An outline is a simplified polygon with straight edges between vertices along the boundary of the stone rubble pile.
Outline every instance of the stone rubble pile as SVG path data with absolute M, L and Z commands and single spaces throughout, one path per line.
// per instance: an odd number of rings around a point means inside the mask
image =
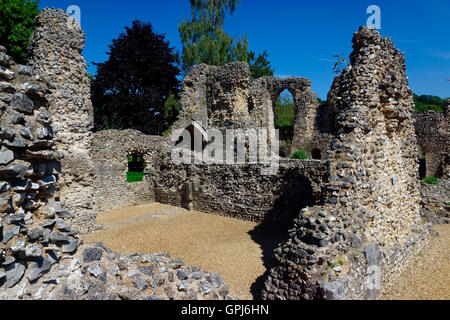
M 229 288 L 225 286 L 221 277 L 215 273 L 209 273 L 197 267 L 186 266 L 180 259 L 172 259 L 168 253 L 146 254 L 131 254 L 123 256 L 114 253 L 100 242 L 89 245 L 81 245 L 76 254 L 71 256 L 67 255 L 63 256 L 60 263 L 32 284 L 25 279 L 13 288 L 0 290 L 0 299 L 45 300 L 232 300 L 237 299 L 229 295 Z

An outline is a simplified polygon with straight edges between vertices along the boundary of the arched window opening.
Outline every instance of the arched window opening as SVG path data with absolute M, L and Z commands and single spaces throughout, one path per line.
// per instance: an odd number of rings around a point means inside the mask
M 321 160 L 322 158 L 322 153 L 320 149 L 318 148 L 314 148 L 316 149 L 313 149 L 311 153 L 312 159 L 317 160 Z
M 190 146 L 190 150 L 194 152 L 202 153 L 205 148 L 207 144 L 207 141 L 204 135 L 195 125 L 191 124 L 191 125 L 186 128 L 186 129 L 190 134 L 191 139 Z
M 291 149 L 294 132 L 295 111 L 295 107 L 294 100 L 292 94 L 288 90 L 284 90 L 274 104 L 274 117 L 275 129 L 279 129 L 280 149 L 280 156 L 287 158 L 291 156 Z
M 142 155 L 136 153 L 132 153 L 128 155 L 128 164 L 127 181 L 128 183 L 132 183 L 139 182 L 143 181 L 144 175 L 144 160 Z

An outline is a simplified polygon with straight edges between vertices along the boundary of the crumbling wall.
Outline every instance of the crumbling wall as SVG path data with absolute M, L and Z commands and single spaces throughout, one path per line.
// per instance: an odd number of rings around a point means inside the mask
M 171 160 L 162 161 L 160 167 L 150 175 L 154 180 L 155 201 L 194 210 L 257 222 L 275 221 L 285 223 L 291 219 L 292 212 L 321 201 L 322 195 L 322 183 L 326 179 L 327 169 L 325 163 L 316 161 L 282 161 L 277 175 L 270 176 L 261 175 L 261 166 L 248 164 L 242 165 L 174 165 Z
M 54 117 L 49 110 L 49 97 L 54 87 L 47 79 L 34 72 L 32 67 L 15 64 L 5 53 L 5 48 L 0 46 L 0 145 L 0 286 L 2 290 L 14 287 L 18 283 L 34 283 L 65 255 L 74 253 L 77 249 L 79 240 L 69 225 L 71 214 L 62 208 L 58 200 L 60 190 L 57 183 L 61 172 L 61 160 L 63 156 L 55 139 Z
M 421 151 L 424 153 L 426 169 L 426 175 L 433 175 L 437 177 L 445 177 L 448 173 L 448 166 L 450 165 L 448 157 L 450 153 L 450 115 L 447 107 L 444 114 L 433 111 L 428 111 L 424 113 L 416 115 L 416 123 L 415 125 L 418 145 L 421 147 Z
M 127 183 L 127 178 L 128 165 L 127 160 L 129 154 L 136 153 L 142 156 L 144 160 L 145 172 L 153 172 L 158 166 L 163 157 L 170 153 L 170 142 L 168 138 L 156 136 L 148 136 L 135 130 L 125 130 L 121 131 L 113 130 L 108 130 L 95 133 L 92 147 L 95 172 L 94 189 L 94 196 L 96 200 L 96 206 L 99 211 L 104 211 L 122 208 L 128 206 L 151 202 L 155 200 L 153 189 L 153 176 L 147 174 L 142 182 L 132 183 Z
M 319 103 L 316 95 L 312 92 L 310 79 L 295 77 L 284 79 L 265 77 L 250 81 L 250 70 L 248 64 L 241 62 L 234 62 L 220 67 L 201 65 L 193 67 L 183 82 L 181 97 L 181 112 L 178 120 L 172 128 L 185 129 L 194 121 L 205 129 L 211 128 L 224 129 L 266 128 L 275 129 L 273 106 L 280 95 L 285 90 L 289 90 L 294 99 L 295 109 L 294 133 L 291 148 L 291 154 L 298 149 L 304 149 L 310 152 L 315 148 L 320 149 L 322 155 L 321 159 L 325 159 L 331 137 L 326 128 L 329 121 L 324 124 L 320 119 L 329 117 L 328 109 L 319 109 Z M 323 110 L 323 115 L 317 112 Z
M 408 86 L 404 56 L 395 48 L 391 39 L 383 39 L 377 31 L 362 26 L 353 38 L 353 52 L 350 57 L 350 64 L 334 82 L 328 97 L 329 107 L 337 111 L 339 131 L 329 153 L 329 180 L 326 188 L 330 194 L 324 206 L 309 207 L 301 211 L 289 233 L 289 239 L 274 251 L 276 266 L 271 270 L 263 291 L 263 298 L 268 299 L 371 299 L 378 297 L 383 286 L 389 285 L 389 280 L 401 271 L 411 256 L 425 244 L 429 231 L 428 226 L 421 221 L 419 199 L 418 159 L 417 144 L 414 129 L 414 109 L 412 93 Z
M 91 141 L 89 113 L 91 109 L 84 60 L 80 54 L 83 44 L 81 29 L 67 29 L 67 15 L 60 10 L 44 9 L 37 19 L 37 28 L 30 45 L 37 66 L 24 66 L 16 64 L 7 56 L 5 48 L 0 45 L 0 268 L 0 300 L 105 300 L 232 299 L 221 277 L 215 273 L 209 273 L 197 267 L 185 266 L 180 259 L 171 259 L 170 254 L 132 254 L 122 257 L 100 243 L 86 245 L 79 240 L 74 226 L 88 231 L 95 222 L 95 217 L 91 212 L 93 164 L 89 153 Z M 65 207 L 76 208 L 77 203 L 85 207 L 75 211 L 79 218 L 62 208 L 59 198 L 65 197 Z M 115 151 L 103 147 L 102 152 L 106 155 L 113 155 Z
M 96 214 L 92 185 L 93 179 L 93 167 L 90 152 L 92 142 L 93 110 L 90 98 L 90 81 L 86 73 L 86 64 L 81 52 L 84 47 L 85 35 L 78 23 L 62 10 L 43 9 L 36 19 L 34 31 L 29 43 L 30 62 L 34 67 L 36 74 L 43 78 L 47 79 L 52 86 L 52 93 L 48 96 L 49 106 L 49 112 L 54 116 L 55 141 L 65 157 L 61 160 L 63 174 L 60 178 L 61 189 L 60 196 L 63 207 L 74 213 L 73 228 L 81 232 L 86 232 L 94 229 Z

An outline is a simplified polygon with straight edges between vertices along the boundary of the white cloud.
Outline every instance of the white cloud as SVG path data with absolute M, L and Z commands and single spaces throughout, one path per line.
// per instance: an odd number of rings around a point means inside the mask
M 444 51 L 437 50 L 430 52 L 430 54 L 435 57 L 441 58 L 446 60 L 450 60 L 450 51 Z

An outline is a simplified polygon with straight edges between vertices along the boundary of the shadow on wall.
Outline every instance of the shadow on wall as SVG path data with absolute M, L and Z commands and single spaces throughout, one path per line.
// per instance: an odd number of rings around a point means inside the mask
M 251 286 L 251 290 L 254 300 L 261 300 L 261 293 L 264 287 L 264 283 L 270 274 L 270 270 L 275 266 L 275 261 L 273 258 L 273 251 L 283 242 L 287 240 L 288 232 L 292 227 L 292 222 L 298 215 L 301 210 L 306 207 L 315 205 L 316 201 L 314 197 L 313 190 L 309 179 L 301 175 L 297 170 L 293 170 L 287 175 L 297 175 L 297 179 L 291 180 L 297 182 L 285 185 L 279 191 L 280 197 L 276 201 L 274 207 L 265 217 L 262 223 L 248 233 L 253 241 L 259 244 L 263 252 L 263 260 L 266 272 L 255 281 Z

